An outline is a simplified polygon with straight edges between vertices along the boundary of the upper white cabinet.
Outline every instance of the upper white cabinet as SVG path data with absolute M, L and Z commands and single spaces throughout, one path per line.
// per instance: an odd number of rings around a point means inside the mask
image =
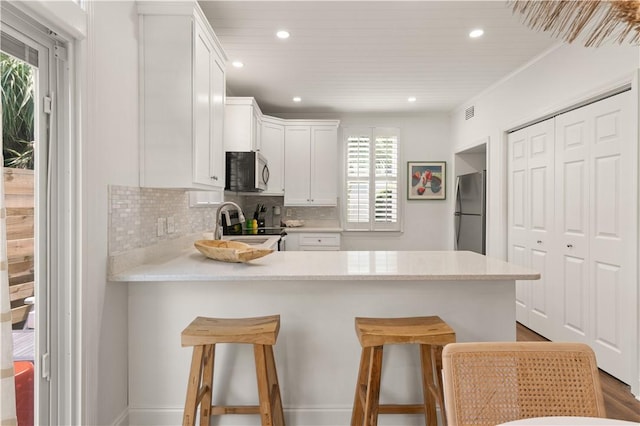
M 254 98 L 250 97 L 227 97 L 225 103 L 226 107 L 225 112 L 224 125 L 224 147 L 225 151 L 241 151 L 245 152 L 254 151 L 261 151 L 261 131 L 262 113 Z
M 224 191 L 224 153 L 223 142 L 226 56 L 200 8 L 196 2 L 174 3 L 142 2 L 138 4 L 140 40 L 139 50 L 140 64 L 140 185 L 144 187 L 185 188 Z
M 298 120 L 288 120 L 285 129 L 285 189 L 284 204 L 291 206 L 337 206 L 337 163 L 338 157 L 337 134 L 338 121 L 334 120 L 302 121 Z
M 282 196 L 284 193 L 284 178 L 285 174 L 284 163 L 285 126 L 283 120 L 263 115 L 261 123 L 261 152 L 267 160 L 270 176 L 266 190 L 261 194 L 266 195 L 277 195 Z

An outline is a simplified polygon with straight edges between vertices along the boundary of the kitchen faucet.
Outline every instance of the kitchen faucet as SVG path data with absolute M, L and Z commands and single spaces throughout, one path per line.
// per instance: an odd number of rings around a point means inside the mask
M 216 240 L 222 239 L 223 233 L 222 226 L 220 225 L 222 212 L 225 208 L 230 207 L 235 207 L 238 212 L 238 218 L 241 224 L 245 222 L 245 218 L 242 210 L 239 205 L 233 202 L 228 201 L 221 204 L 216 211 L 216 215 L 214 231 L 213 238 Z

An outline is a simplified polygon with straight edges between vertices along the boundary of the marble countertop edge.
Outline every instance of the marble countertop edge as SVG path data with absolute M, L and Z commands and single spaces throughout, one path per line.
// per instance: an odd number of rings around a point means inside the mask
M 217 282 L 242 281 L 391 281 L 500 281 L 523 280 L 534 280 L 539 278 L 532 278 L 531 275 L 513 276 L 507 278 L 502 275 L 485 275 L 481 276 L 473 275 L 461 275 L 457 276 L 453 275 L 347 275 L 309 275 L 305 276 L 291 275 L 249 276 L 236 277 L 207 275 L 200 275 L 178 274 L 173 275 L 133 274 L 122 274 L 109 277 L 111 282 Z
M 327 252 L 275 252 L 262 258 L 245 263 L 227 263 L 208 259 L 192 248 L 182 250 L 174 256 L 162 256 L 152 259 L 147 258 L 144 263 L 125 269 L 110 271 L 109 280 L 117 282 L 204 281 L 364 281 L 457 281 L 536 280 L 540 278 L 540 272 L 470 252 L 440 251 L 349 251 Z

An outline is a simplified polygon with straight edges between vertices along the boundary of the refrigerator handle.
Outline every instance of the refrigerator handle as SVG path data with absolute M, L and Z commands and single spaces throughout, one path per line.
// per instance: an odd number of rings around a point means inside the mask
M 458 249 L 461 223 L 461 219 L 460 215 L 462 211 L 462 202 L 460 198 L 460 178 L 461 177 L 457 176 L 456 181 L 456 187 L 455 191 L 456 195 L 456 204 L 455 208 L 460 208 L 455 211 L 454 216 L 454 221 L 458 222 L 453 224 L 456 228 L 455 230 L 454 249 L 456 250 Z

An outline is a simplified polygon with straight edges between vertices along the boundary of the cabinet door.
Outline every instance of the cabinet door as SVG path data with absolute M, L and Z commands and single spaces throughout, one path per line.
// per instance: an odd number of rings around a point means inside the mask
M 225 70 L 223 60 L 215 53 L 212 62 L 212 76 L 213 94 L 212 101 L 213 139 L 211 144 L 212 148 L 210 154 L 210 166 L 212 179 L 211 184 L 220 190 L 224 190 L 225 182 L 225 165 L 224 142 L 223 136 L 224 132 L 225 92 L 226 88 L 225 81 Z
M 248 152 L 254 149 L 253 145 L 256 135 L 254 110 L 251 105 L 235 104 L 226 105 L 224 135 L 224 151 L 231 151 Z
M 253 109 L 252 114 L 252 150 L 255 151 L 260 152 L 262 148 L 262 119 L 258 111 L 252 108 Z
M 270 176 L 267 188 L 263 193 L 265 195 L 280 195 L 284 194 L 284 144 L 285 138 L 283 125 L 263 121 L 261 134 L 262 138 L 262 146 L 261 151 L 267 160 L 270 173 Z
M 140 151 L 140 185 L 144 187 L 169 188 L 187 188 L 193 186 L 193 118 L 191 114 L 193 102 L 193 70 L 194 52 L 192 48 L 194 40 L 194 26 L 189 16 L 179 17 L 159 15 L 143 15 L 140 56 L 142 65 L 140 69 L 141 74 L 140 121 L 141 130 Z
M 312 205 L 322 205 L 333 206 L 337 205 L 337 129 L 333 126 L 312 126 L 311 129 L 312 142 L 311 147 L 312 148 L 311 157 L 310 197 Z
M 286 126 L 285 131 L 285 186 L 284 205 L 308 205 L 311 203 L 309 194 L 310 186 L 311 146 L 311 128 L 308 126 Z
M 140 185 L 148 187 L 195 189 L 221 191 L 224 186 L 224 171 L 222 141 L 225 82 L 223 52 L 216 49 L 213 33 L 196 2 L 188 6 L 173 4 L 160 5 L 144 2 L 137 7 L 141 18 L 140 70 L 141 74 L 140 89 Z
M 213 63 L 213 48 L 206 35 L 199 25 L 195 25 L 194 70 L 194 126 L 195 130 L 193 158 L 194 170 L 194 182 L 206 185 L 210 185 L 214 179 L 211 168 L 211 160 L 213 156 L 213 150 L 212 143 L 214 134 L 213 123 Z

